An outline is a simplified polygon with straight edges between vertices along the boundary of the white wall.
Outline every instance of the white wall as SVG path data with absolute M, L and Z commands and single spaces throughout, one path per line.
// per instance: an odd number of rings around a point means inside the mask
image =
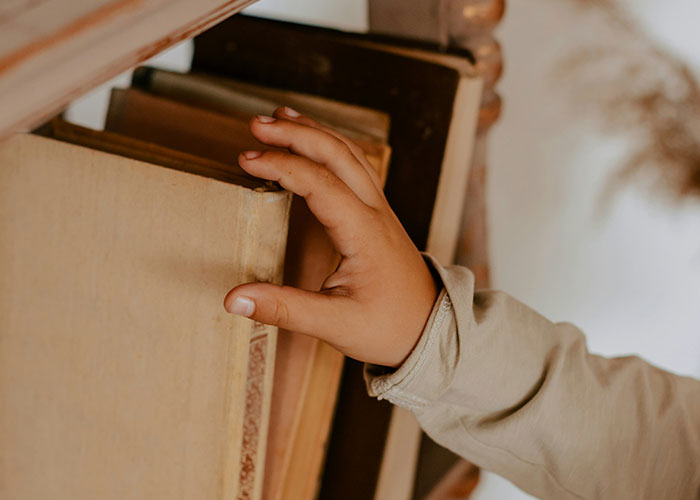
M 552 319 L 573 322 L 586 331 L 590 350 L 607 355 L 636 353 L 658 365 L 678 373 L 700 377 L 700 202 L 671 205 L 637 187 L 628 187 L 618 194 L 607 212 L 599 213 L 601 192 L 627 146 L 623 139 L 607 137 L 591 114 L 581 112 L 587 105 L 577 101 L 569 82 L 553 78 L 554 69 L 571 50 L 598 36 L 600 28 L 587 17 L 569 8 L 566 0 L 509 0 L 506 18 L 498 34 L 506 54 L 506 73 L 500 87 L 505 100 L 505 112 L 492 137 L 489 188 L 491 261 L 495 286 L 509 292 Z M 651 0 L 625 0 L 625 4 L 661 44 L 684 56 L 700 70 L 700 35 L 697 31 L 700 5 L 696 0 L 671 0 L 662 3 Z M 505 481 L 487 474 L 475 499 L 512 500 L 530 498 Z
M 500 35 L 507 57 L 507 72 L 500 89 L 505 98 L 505 113 L 492 138 L 490 171 L 491 251 L 495 285 L 518 297 L 553 319 L 573 321 L 586 330 L 592 350 L 608 354 L 637 352 L 656 363 L 680 373 L 700 376 L 700 206 L 697 202 L 673 205 L 634 185 L 619 192 L 608 211 L 599 212 L 601 192 L 625 150 L 625 141 L 605 136 L 593 116 L 581 113 L 581 103 L 572 103 L 577 94 L 551 74 L 567 52 L 568 40 L 580 40 L 584 30 L 593 38 L 596 31 L 559 3 L 552 0 L 511 1 Z M 686 47 L 700 47 L 700 35 L 689 34 Z M 687 13 L 666 7 L 665 12 L 672 12 L 681 20 Z
M 285 20 L 349 30 L 363 31 L 367 29 L 368 21 L 368 5 L 366 0 L 261 0 L 246 9 L 246 13 Z

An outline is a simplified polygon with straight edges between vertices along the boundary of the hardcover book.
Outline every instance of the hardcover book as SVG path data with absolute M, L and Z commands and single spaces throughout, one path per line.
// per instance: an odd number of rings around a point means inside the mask
M 93 132 L 63 130 L 75 142 L 111 143 L 100 150 L 36 135 L 17 135 L 0 145 L 0 421 L 0 481 L 3 497 L 19 500 L 42 498 L 76 500 L 142 498 L 157 499 L 188 498 L 221 499 L 258 498 L 262 485 L 248 467 L 264 454 L 250 428 L 266 419 L 258 395 L 267 382 L 263 354 L 273 344 L 277 329 L 225 313 L 221 301 L 231 286 L 256 279 L 281 283 L 291 195 L 270 184 L 232 175 L 225 180 L 207 174 L 197 166 L 188 172 L 188 157 L 169 154 L 165 149 L 139 151 L 139 143 L 128 144 L 129 157 L 117 153 L 127 142 L 95 138 Z
M 384 111 L 392 118 L 389 139 L 392 155 L 385 191 L 390 204 L 418 248 L 430 252 L 446 265 L 452 262 L 457 241 L 481 95 L 481 81 L 476 77 L 471 56 L 468 52 L 442 53 L 432 45 L 248 17 L 239 14 L 195 38 L 194 70 L 245 81 L 339 100 Z M 392 416 L 392 405 L 368 398 L 362 377 L 362 364 L 347 360 L 319 498 L 379 498 L 398 484 L 409 484 L 403 497 L 409 498 L 420 439 L 420 430 L 408 414 Z

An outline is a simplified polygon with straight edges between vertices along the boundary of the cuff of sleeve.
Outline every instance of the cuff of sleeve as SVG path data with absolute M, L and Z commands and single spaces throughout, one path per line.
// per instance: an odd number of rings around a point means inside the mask
M 437 299 L 418 343 L 404 363 L 394 371 L 390 368 L 376 365 L 366 364 L 364 370 L 364 374 L 368 392 L 371 396 L 387 400 L 396 405 L 413 410 L 417 410 L 426 406 L 438 396 L 436 389 L 442 385 L 443 377 L 441 367 L 445 366 L 443 347 L 445 330 L 450 329 L 450 325 L 453 321 L 453 312 L 451 300 L 444 287 Z M 429 264 L 433 264 L 430 259 L 426 259 Z

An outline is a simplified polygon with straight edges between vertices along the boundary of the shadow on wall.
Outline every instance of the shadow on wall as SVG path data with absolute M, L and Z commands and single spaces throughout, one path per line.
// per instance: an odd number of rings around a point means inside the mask
M 597 23 L 603 36 L 574 51 L 558 68 L 559 77 L 571 76 L 580 101 L 596 106 L 603 130 L 633 138 L 633 150 L 625 159 L 606 194 L 608 199 L 613 194 L 614 188 L 634 178 L 643 180 L 671 196 L 700 198 L 700 83 L 686 62 L 663 46 L 642 29 L 629 12 L 615 0 L 567 0 L 587 18 Z

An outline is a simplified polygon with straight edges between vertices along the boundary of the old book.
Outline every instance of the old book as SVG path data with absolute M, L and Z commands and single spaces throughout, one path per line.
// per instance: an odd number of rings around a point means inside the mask
M 225 113 L 271 114 L 277 106 L 287 105 L 330 126 L 353 139 L 383 143 L 387 143 L 390 119 L 387 114 L 376 110 L 321 97 L 272 87 L 268 87 L 230 78 L 224 78 L 204 73 L 190 73 L 186 74 L 146 66 L 137 68 L 132 77 L 132 86 L 141 89 L 208 109 Z
M 225 114 L 195 106 L 135 89 L 113 89 L 105 125 L 105 129 L 207 158 L 227 163 L 235 163 L 237 157 L 240 152 L 251 149 L 264 151 L 274 149 L 257 141 L 250 132 L 248 122 L 254 115 L 249 113 Z M 365 149 L 367 157 L 370 163 L 380 166 L 388 162 L 390 149 Z
M 87 147 L 96 150 L 118 155 L 180 171 L 187 172 L 254 189 L 269 188 L 274 188 L 275 184 L 271 182 L 266 182 L 251 176 L 237 165 L 227 164 L 165 147 L 160 145 L 104 130 L 100 131 L 80 126 L 66 121 L 61 118 L 54 118 L 47 125 L 42 134 L 66 142 Z
M 266 150 L 272 149 L 258 142 L 250 133 L 247 119 L 223 115 L 134 89 L 113 89 L 105 126 L 106 130 L 143 141 L 149 142 L 225 164 L 233 164 L 242 151 L 253 149 Z M 246 467 L 252 477 L 256 477 L 256 491 L 262 491 L 267 443 L 276 352 L 277 335 L 265 343 L 265 350 L 258 353 L 259 366 L 264 384 L 258 387 L 256 404 L 261 407 L 260 418 L 248 421 L 249 427 L 246 436 L 255 443 L 256 455 L 247 461 Z
M 265 478 L 264 498 L 289 500 L 312 498 L 317 488 L 343 364 L 343 356 L 326 344 L 306 336 L 284 332 L 278 338 L 275 374 L 271 405 Z M 322 227 L 309 211 L 303 200 L 295 197 L 292 206 L 284 279 L 286 284 L 317 291 L 327 276 L 336 268 L 339 258 Z M 252 114 L 272 111 L 276 105 L 251 98 L 249 103 L 215 80 L 203 80 L 202 76 L 184 75 L 153 70 L 136 76 L 139 86 L 169 98 L 174 98 L 193 104 L 202 104 L 215 101 L 218 110 L 240 117 L 241 108 Z M 359 117 L 369 117 L 369 123 L 384 123 L 388 128 L 388 121 L 384 115 L 357 107 L 336 103 L 334 120 L 365 131 L 366 123 L 353 121 Z M 136 122 L 146 109 L 155 114 L 160 110 L 142 100 L 131 108 L 141 111 L 120 125 L 133 130 L 143 130 L 142 125 Z M 110 116 L 126 116 L 128 96 L 145 97 L 141 94 L 117 92 L 110 111 Z M 208 140 L 229 143 L 229 133 L 225 126 L 207 128 Z M 208 114 L 188 115 L 188 120 L 168 119 L 168 126 L 177 123 L 204 123 Z M 378 170 L 381 178 L 385 180 L 388 157 L 383 157 Z M 177 147 L 187 147 L 187 140 L 178 143 Z M 114 127 L 113 119 L 108 119 L 108 127 Z M 151 128 L 148 132 L 155 135 L 161 133 Z M 165 104 L 152 98 L 151 104 Z M 378 135 L 386 135 L 387 131 L 378 130 Z M 308 111 L 303 106 L 297 106 L 300 111 Z M 196 113 L 188 107 L 187 112 Z M 324 101 L 317 98 L 313 102 Z
M 221 299 L 234 284 L 255 280 L 281 281 L 290 194 L 260 182 L 253 188 L 159 166 L 43 137 L 19 134 L 0 145 L 0 374 L 0 481 L 3 497 L 21 500 L 41 498 L 68 499 L 180 498 L 231 499 L 259 497 L 260 486 L 249 473 L 248 462 L 259 450 L 243 439 L 249 421 L 260 417 L 260 404 L 254 395 L 262 384 L 259 357 L 276 330 L 224 312 Z
M 437 52 L 430 46 L 242 16 L 235 16 L 195 38 L 194 70 L 218 74 L 255 83 L 315 94 L 385 111 L 390 115 L 392 123 L 389 139 L 393 151 L 386 187 L 386 195 L 409 234 L 420 249 L 429 251 L 444 263 L 451 263 L 456 244 L 480 98 L 481 81 L 476 78 L 470 55 L 462 50 L 452 54 Z M 362 364 L 350 360 L 346 363 L 320 496 L 324 498 L 371 498 L 383 491 L 396 491 L 392 484 L 411 484 L 420 436 L 416 423 L 407 415 L 394 419 L 394 432 L 389 431 L 392 409 L 388 403 L 368 399 L 362 378 Z M 404 498 L 410 498 L 411 486 L 404 491 Z M 387 444 L 387 435 L 398 437 Z
M 105 130 L 159 145 L 223 163 L 234 164 L 239 153 L 249 149 L 266 150 L 273 149 L 262 144 L 251 135 L 247 121 L 206 110 L 154 95 L 135 89 L 113 89 L 111 95 L 105 126 Z
M 249 84 L 229 79 L 203 74 L 187 74 L 147 67 L 140 67 L 135 70 L 132 80 L 132 87 L 200 108 L 237 118 L 247 123 L 253 116 L 260 114 L 271 115 L 278 106 L 287 105 L 308 116 L 343 133 L 355 141 L 364 151 L 369 162 L 378 170 L 386 170 L 391 150 L 387 143 L 389 119 L 385 113 L 324 98 Z
M 430 52 L 428 45 L 411 48 L 387 39 L 387 43 L 360 35 L 333 30 L 237 15 L 196 37 L 192 70 L 324 97 L 383 111 L 391 117 L 389 144 L 392 148 L 391 167 L 387 178 L 386 195 L 409 234 L 420 249 L 426 249 L 438 186 L 448 187 L 465 183 L 472 140 L 476 119 L 472 108 L 477 109 L 481 82 L 476 78 L 468 51 L 447 54 Z M 451 213 L 447 197 L 435 217 L 442 227 L 459 225 L 459 214 Z
M 98 131 L 78 126 L 56 117 L 50 124 L 48 133 L 55 138 L 101 151 L 117 154 L 139 160 L 233 183 L 253 189 L 268 189 L 278 187 L 275 183 L 263 181 L 252 177 L 236 165 L 229 165 L 107 131 Z M 249 363 L 247 377 L 246 412 L 244 421 L 243 440 L 241 463 L 245 463 L 244 471 L 246 483 L 243 497 L 260 498 L 264 475 L 264 466 L 267 448 L 266 441 L 270 409 L 270 388 L 273 381 L 273 368 L 276 356 L 276 337 L 262 331 L 250 342 L 250 356 L 256 363 Z

